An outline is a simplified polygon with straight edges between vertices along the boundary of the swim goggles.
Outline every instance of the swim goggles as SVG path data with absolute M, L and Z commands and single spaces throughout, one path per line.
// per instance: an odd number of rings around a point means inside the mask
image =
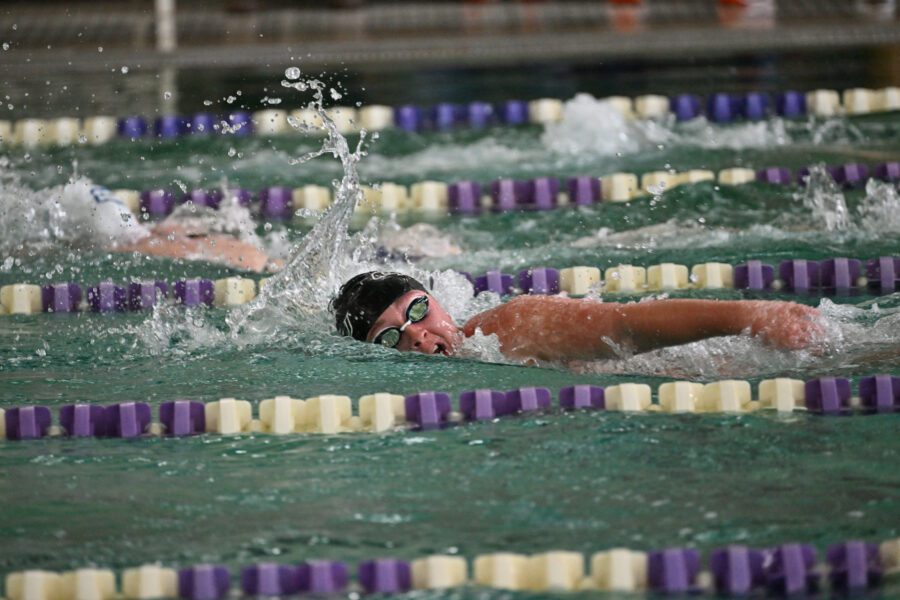
M 406 311 L 406 322 L 400 327 L 390 327 L 383 330 L 373 339 L 373 344 L 379 344 L 388 348 L 395 348 L 399 343 L 403 332 L 410 324 L 419 322 L 427 317 L 429 309 L 428 297 L 423 295 L 416 298 L 411 301 Z

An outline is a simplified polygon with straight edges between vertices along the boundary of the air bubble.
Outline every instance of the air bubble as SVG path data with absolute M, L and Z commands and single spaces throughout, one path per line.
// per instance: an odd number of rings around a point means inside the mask
M 121 69 L 121 73 L 124 74 L 128 74 L 129 70 L 130 69 L 126 66 L 122 66 Z
M 9 50 L 10 46 L 10 44 L 6 42 L 5 41 L 2 45 L 2 49 L 5 51 Z
M 300 78 L 301 74 L 301 70 L 297 67 L 290 67 L 285 70 L 285 77 L 290 80 L 296 80 Z

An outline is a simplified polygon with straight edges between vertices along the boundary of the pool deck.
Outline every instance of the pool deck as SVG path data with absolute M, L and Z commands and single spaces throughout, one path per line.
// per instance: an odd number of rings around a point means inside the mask
M 101 71 L 113 64 L 139 64 L 143 68 L 182 67 L 242 67 L 271 64 L 301 57 L 306 67 L 355 67 L 500 66 L 562 61 L 571 63 L 629 59 L 700 58 L 747 53 L 876 47 L 900 44 L 900 28 L 896 13 L 876 3 L 833 0 L 782 2 L 769 8 L 723 8 L 710 1 L 689 0 L 677 3 L 645 2 L 642 7 L 614 6 L 601 2 L 563 2 L 480 4 L 438 2 L 426 4 L 375 3 L 354 8 L 263 8 L 209 1 L 178 6 L 178 49 L 168 53 L 156 51 L 153 8 L 123 10 L 120 4 L 101 3 L 62 8 L 54 2 L 36 4 L 10 3 L 0 15 L 0 31 L 4 31 L 12 51 L 0 53 L 0 70 L 23 69 L 34 72 L 63 69 L 74 71 Z

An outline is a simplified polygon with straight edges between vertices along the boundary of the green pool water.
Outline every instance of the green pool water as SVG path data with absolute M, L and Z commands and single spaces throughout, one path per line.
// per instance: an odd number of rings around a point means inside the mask
M 765 546 L 792 541 L 812 542 L 819 550 L 846 539 L 880 540 L 900 536 L 900 415 L 830 418 L 807 415 L 639 415 L 552 412 L 431 432 L 274 437 L 261 434 L 125 441 L 52 439 L 0 445 L 0 575 L 27 568 L 62 570 L 88 565 L 122 568 L 155 561 L 177 566 L 220 561 L 233 569 L 260 560 L 412 558 L 431 553 L 537 552 L 557 548 L 590 553 L 618 545 L 642 550 L 687 544 L 704 552 L 729 543 Z M 900 375 L 900 296 L 797 299 L 823 308 L 838 340 L 822 355 L 776 352 L 748 339 L 723 339 L 615 361 L 534 367 L 481 360 L 403 355 L 341 339 L 324 327 L 286 328 L 271 339 L 241 345 L 229 336 L 225 310 L 116 315 L 45 315 L 0 317 L 0 407 L 116 401 L 239 398 L 254 402 L 282 394 L 302 398 L 328 392 L 358 397 L 375 391 L 502 389 L 536 385 L 557 389 L 570 384 L 661 383 L 678 377 L 703 382 L 735 377 L 756 383 L 770 377 Z M 669 190 L 658 198 L 589 208 L 436 220 L 432 223 L 461 245 L 464 254 L 419 262 L 421 270 L 516 271 L 529 266 L 553 266 L 720 262 L 897 255 L 900 250 L 900 209 L 885 187 L 842 192 L 851 220 L 841 231 L 826 231 L 823 212 L 803 204 L 801 188 L 753 184 L 732 188 L 706 183 Z M 669 138 L 603 151 L 577 140 L 571 130 L 511 129 L 419 135 L 384 132 L 360 162 L 362 183 L 576 175 L 664 169 L 785 166 L 860 161 L 872 164 L 900 157 L 897 113 L 850 120 L 664 129 Z M 228 184 L 244 186 L 329 184 L 342 175 L 339 162 L 326 158 L 293 167 L 288 160 L 318 147 L 316 140 L 289 137 L 276 139 L 191 139 L 174 143 L 130 142 L 44 151 L 10 150 L 3 202 L 15 207 L 15 189 L 47 190 L 77 173 L 110 188 L 191 187 Z M 222 277 L 236 272 L 213 265 L 111 254 L 96 246 L 6 249 L 0 283 L 147 278 Z M 300 222 L 257 231 L 301 243 L 310 227 Z M 689 291 L 674 296 L 725 298 L 758 297 L 731 291 Z M 501 598 L 508 592 L 471 590 L 428 595 Z M 900 586 L 892 581 L 881 595 L 900 598 Z

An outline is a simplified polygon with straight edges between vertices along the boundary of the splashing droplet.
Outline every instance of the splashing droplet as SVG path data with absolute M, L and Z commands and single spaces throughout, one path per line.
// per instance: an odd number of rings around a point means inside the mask
M 301 75 L 301 70 L 297 67 L 290 67 L 285 70 L 285 77 L 290 80 L 295 80 L 299 79 Z
M 129 72 L 129 67 L 125 66 L 122 66 L 121 69 L 121 73 L 124 74 L 128 74 Z
M 809 176 L 806 181 L 806 186 L 801 193 L 795 193 L 795 198 L 801 201 L 804 206 L 811 210 L 813 218 L 822 224 L 827 231 L 846 231 L 851 225 L 847 206 L 844 195 L 832 178 L 824 165 L 815 165 L 810 168 Z

